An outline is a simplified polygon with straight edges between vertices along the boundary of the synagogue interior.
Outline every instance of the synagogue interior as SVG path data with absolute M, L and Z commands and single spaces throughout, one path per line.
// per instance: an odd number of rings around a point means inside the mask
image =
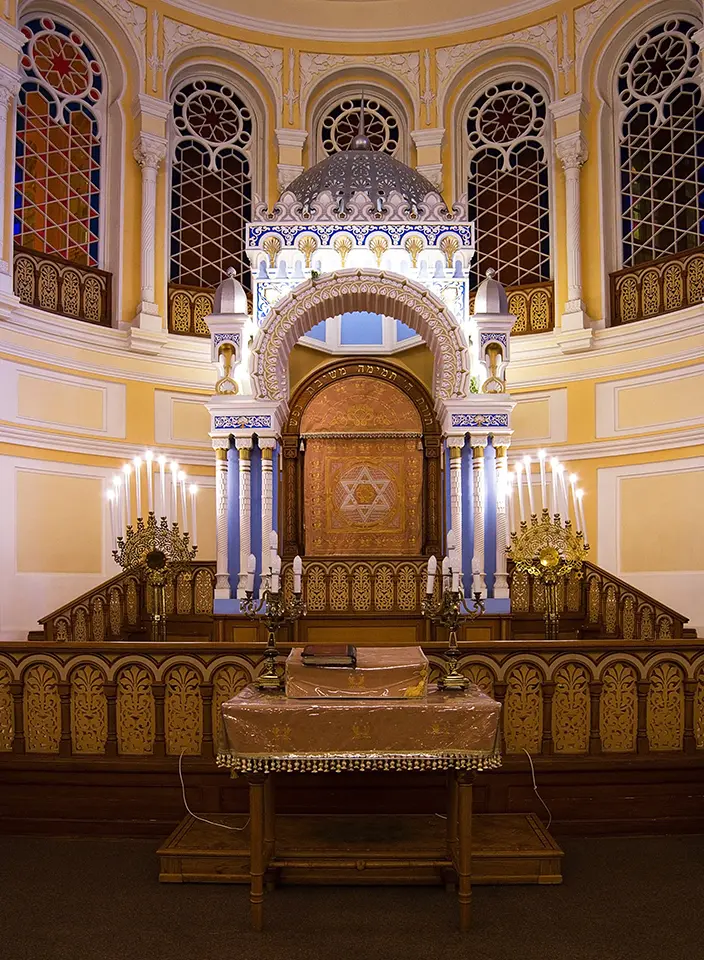
M 346 957 L 637 960 L 699 956 L 704 930 L 704 515 L 704 5 L 698 0 L 267 0 L 5 0 L 0 6 L 0 810 L 1 938 L 13 959 L 220 957 L 226 949 L 248 958 Z

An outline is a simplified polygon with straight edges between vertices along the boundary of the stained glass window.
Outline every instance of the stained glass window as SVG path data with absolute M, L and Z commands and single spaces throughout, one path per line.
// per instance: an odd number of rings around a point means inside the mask
M 324 151 L 328 155 L 347 149 L 359 130 L 362 96 L 345 97 L 327 112 L 321 123 L 321 140 Z M 391 111 L 376 99 L 364 97 L 364 119 L 365 131 L 374 150 L 394 155 L 399 143 L 399 123 Z
M 692 37 L 697 27 L 685 21 L 672 20 L 642 34 L 624 58 L 618 71 L 620 179 L 623 265 L 629 266 L 686 250 L 704 243 L 704 112 L 698 76 L 698 49 Z
M 477 236 L 477 252 L 471 267 L 474 286 L 482 279 L 489 267 L 499 270 L 500 281 L 507 287 L 551 280 L 550 249 L 549 172 L 547 159 L 546 100 L 542 93 L 524 81 L 506 81 L 489 87 L 474 101 L 468 113 L 467 130 L 470 151 L 468 192 L 470 220 L 475 220 Z
M 173 284 L 202 287 L 215 287 L 224 277 L 229 266 L 234 266 L 243 285 L 249 287 L 249 264 L 245 253 L 246 225 L 251 218 L 252 189 L 248 151 L 253 136 L 253 120 L 249 109 L 230 87 L 218 81 L 198 79 L 180 86 L 173 98 L 173 113 L 176 135 L 172 171 L 171 235 L 170 279 Z
M 82 265 L 95 266 L 99 264 L 101 156 L 100 108 L 104 93 L 102 68 L 81 34 L 72 28 L 49 17 L 42 17 L 28 21 L 22 28 L 25 41 L 20 61 L 24 79 L 18 96 L 14 209 L 14 234 L 16 243 L 39 252 L 55 254 Z

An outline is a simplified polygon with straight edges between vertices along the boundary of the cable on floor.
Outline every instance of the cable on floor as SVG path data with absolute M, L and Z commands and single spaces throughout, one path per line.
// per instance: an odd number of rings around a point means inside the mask
M 250 822 L 250 817 L 242 827 L 238 827 L 213 821 L 195 814 L 190 808 L 187 801 L 184 781 L 182 769 L 182 760 L 185 750 L 179 755 L 178 770 L 182 793 L 183 803 L 186 810 L 194 819 L 223 829 L 240 832 L 246 829 Z

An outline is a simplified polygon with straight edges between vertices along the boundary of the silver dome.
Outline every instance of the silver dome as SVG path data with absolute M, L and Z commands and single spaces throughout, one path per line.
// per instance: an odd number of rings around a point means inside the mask
M 486 277 L 477 288 L 473 315 L 494 315 L 504 316 L 509 313 L 507 296 L 503 286 L 495 277 L 496 271 L 490 267 L 486 272 Z
M 222 314 L 235 314 L 240 315 L 248 313 L 247 295 L 244 289 L 236 277 L 236 269 L 230 265 L 226 272 L 228 276 L 220 283 L 215 291 L 213 313 L 217 315 Z

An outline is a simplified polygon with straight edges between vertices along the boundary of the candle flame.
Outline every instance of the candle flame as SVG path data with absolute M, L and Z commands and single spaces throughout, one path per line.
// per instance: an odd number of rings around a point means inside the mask
M 123 468 L 122 469 L 126 476 L 129 476 L 131 472 L 132 466 L 131 468 L 131 464 L 124 464 Z
M 581 500 L 582 499 L 584 495 L 584 491 L 582 489 L 578 489 L 577 488 L 576 493 L 577 498 Z
M 171 461 L 170 465 L 170 469 L 172 473 L 178 473 L 179 469 L 179 466 L 177 462 L 173 461 Z
M 166 457 L 162 455 L 158 457 L 158 461 L 160 465 L 163 469 L 166 463 Z
M 539 460 L 541 460 L 541 461 L 546 459 L 547 455 L 546 451 L 543 449 L 538 451 L 537 455 Z
M 569 480 L 571 485 L 573 485 L 577 482 L 578 478 L 577 474 L 571 473 L 569 476 Z
M 192 496 L 196 495 L 198 491 L 198 486 L 195 484 L 191 484 L 189 488 L 189 491 Z
M 525 464 L 526 468 L 530 467 L 531 463 L 531 459 L 530 456 L 526 455 L 523 458 L 523 463 Z
M 186 475 L 184 471 L 179 471 L 178 476 L 178 480 L 181 482 L 185 482 L 186 478 Z
M 107 499 L 111 501 L 115 500 L 115 490 L 108 490 L 107 493 Z
M 154 455 L 152 451 L 150 450 L 146 450 L 144 455 L 144 459 L 149 462 L 150 462 L 154 459 Z
M 121 485 L 122 479 L 120 475 L 116 474 L 113 478 L 113 483 L 114 487 L 118 487 Z
M 141 470 L 142 461 L 140 457 L 136 456 L 133 461 L 135 469 L 137 470 Z
M 522 471 L 522 465 L 521 461 L 517 461 L 515 465 L 515 472 L 517 480 L 519 479 Z

